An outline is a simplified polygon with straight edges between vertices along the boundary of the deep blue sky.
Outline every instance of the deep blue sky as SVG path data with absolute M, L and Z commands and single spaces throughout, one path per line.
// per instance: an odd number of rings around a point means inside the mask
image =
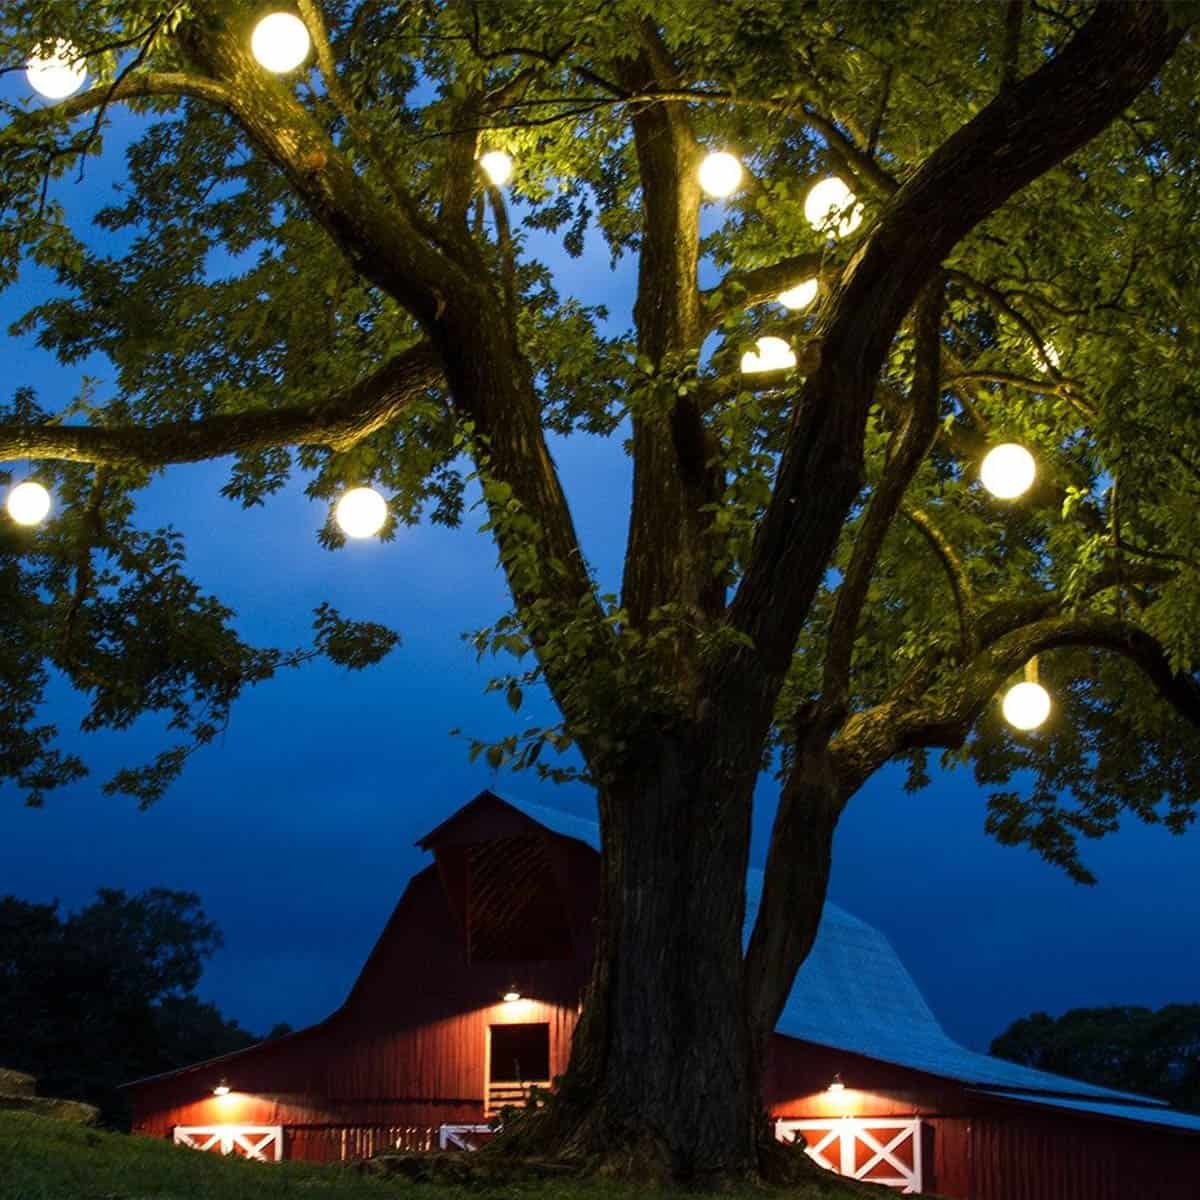
M 537 712 L 512 717 L 502 700 L 482 694 L 489 673 L 459 635 L 492 622 L 505 608 L 504 590 L 476 511 L 457 532 L 431 527 L 402 531 L 392 544 L 355 544 L 331 554 L 315 544 L 325 513 L 294 488 L 249 514 L 218 496 L 224 468 L 209 464 L 175 470 L 152 485 L 143 507 L 147 524 L 174 523 L 185 532 L 193 575 L 237 610 L 244 635 L 279 646 L 307 641 L 313 606 L 328 599 L 349 616 L 383 621 L 402 632 L 405 645 L 377 669 L 352 675 L 322 664 L 272 681 L 239 703 L 229 733 L 192 759 L 182 782 L 151 812 L 100 794 L 99 786 L 114 767 L 149 757 L 159 745 L 151 728 L 101 738 L 76 735 L 80 702 L 66 693 L 56 695 L 50 714 L 63 722 L 69 746 L 86 751 L 95 769 L 91 779 L 51 796 L 44 810 L 23 809 L 13 791 L 0 789 L 0 892 L 79 907 L 102 885 L 137 890 L 157 885 L 195 890 L 227 939 L 205 974 L 200 992 L 251 1029 L 317 1021 L 341 1001 L 408 878 L 425 860 L 412 843 L 483 787 L 589 813 L 589 792 L 494 774 L 467 761 L 466 742 L 449 730 L 494 737 Z M 933 786 L 915 797 L 903 794 L 897 775 L 884 772 L 853 801 L 838 832 L 831 897 L 887 933 L 950 1033 L 980 1048 L 1013 1019 L 1037 1009 L 1200 1000 L 1200 957 L 1190 951 L 1200 919 L 1200 833 L 1175 839 L 1160 829 L 1131 825 L 1086 853 L 1100 885 L 1081 889 L 1026 851 L 998 848 L 983 832 L 984 795 L 967 773 L 935 773 Z M 631 472 L 620 448 L 577 438 L 553 447 L 588 553 L 604 581 L 616 586 Z M 627 261 L 611 277 L 605 250 L 577 262 L 554 256 L 563 290 L 610 303 L 618 321 L 626 321 L 634 267 Z M 80 373 L 59 369 L 24 338 L 4 343 L 6 385 L 33 384 L 52 406 L 69 399 Z M 110 153 L 76 186 L 73 176 L 58 190 L 77 216 L 95 211 L 121 174 L 120 156 Z M 3 326 L 48 291 L 47 278 L 33 271 L 19 288 L 0 298 Z M 756 824 L 756 862 L 763 858 L 771 790 L 765 786 Z M 91 362 L 87 372 L 109 379 L 104 362 Z M 2 84 L 9 94 L 24 83 L 9 76 Z

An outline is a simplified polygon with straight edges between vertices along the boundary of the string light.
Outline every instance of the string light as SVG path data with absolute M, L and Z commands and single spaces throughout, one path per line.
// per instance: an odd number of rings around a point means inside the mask
M 501 150 L 493 150 L 482 155 L 479 159 L 479 165 L 494 186 L 498 188 L 503 187 L 511 177 L 513 170 L 513 160 L 509 154 Z
M 311 45 L 310 35 L 302 20 L 291 12 L 275 12 L 263 17 L 256 25 L 251 36 L 251 49 L 255 58 L 264 69 L 276 74 L 287 73 L 300 66 L 308 56 Z
M 51 43 L 38 47 L 26 62 L 26 77 L 31 87 L 43 97 L 53 100 L 65 99 L 79 90 L 87 76 L 86 60 L 72 43 L 64 39 L 58 39 Z
M 816 297 L 818 289 L 818 278 L 810 278 L 779 294 L 777 298 L 778 302 L 790 311 L 801 311 L 807 308 Z
M 789 369 L 796 366 L 796 356 L 786 340 L 778 337 L 767 336 L 757 339 L 755 350 L 745 352 L 742 356 L 740 366 L 743 373 L 754 374 Z
M 51 506 L 51 496 L 45 487 L 33 480 L 26 480 L 12 488 L 7 495 L 6 508 L 11 518 L 17 523 L 24 526 L 34 526 L 43 521 L 49 513 Z
M 1003 443 L 990 450 L 981 463 L 980 476 L 984 487 L 995 497 L 1001 499 L 1013 499 L 1025 493 L 1032 485 L 1036 476 L 1036 465 L 1032 454 L 1024 447 L 1015 443 Z
M 862 223 L 864 213 L 862 203 L 856 203 L 856 196 L 842 179 L 836 176 L 831 176 L 815 184 L 807 194 L 804 205 L 804 215 L 815 230 L 837 237 L 844 237 L 855 231 Z
M 712 152 L 707 155 L 700 165 L 698 175 L 701 188 L 708 195 L 714 198 L 725 198 L 732 194 L 741 183 L 743 172 L 742 165 L 736 156 L 726 152 Z
M 367 487 L 359 487 L 346 492 L 339 501 L 335 509 L 335 520 L 344 533 L 353 538 L 367 538 L 379 532 L 387 519 L 387 506 L 383 497 L 374 489 Z
M 1048 692 L 1037 682 L 1027 680 L 1013 686 L 1005 693 L 1002 703 L 1002 709 L 1005 719 L 1016 729 L 1026 732 L 1036 729 L 1043 724 L 1049 715 L 1051 707 L 1051 701 Z

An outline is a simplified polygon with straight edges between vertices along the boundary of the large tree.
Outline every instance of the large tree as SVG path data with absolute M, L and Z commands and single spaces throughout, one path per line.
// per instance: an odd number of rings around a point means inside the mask
M 225 609 L 186 579 L 175 535 L 137 529 L 135 492 L 170 464 L 234 455 L 227 495 L 254 505 L 299 471 L 317 499 L 369 482 L 387 492 L 394 521 L 455 520 L 478 485 L 514 605 L 478 643 L 521 659 L 503 683 L 515 705 L 531 683 L 548 687 L 562 724 L 490 746 L 492 760 L 551 769 L 543 748 L 575 747 L 599 798 L 605 878 L 594 977 L 567 1078 L 538 1128 L 545 1143 L 700 1180 L 756 1168 L 763 1049 L 820 917 L 838 817 L 867 777 L 901 759 L 919 786 L 930 749 L 973 760 L 982 779 L 1023 785 L 992 798 L 991 829 L 1085 877 L 1075 841 L 1114 828 L 1126 814 L 1183 827 L 1198 780 L 1200 402 L 1195 394 L 1199 145 L 1190 5 L 749 0 L 295 0 L 314 47 L 301 71 L 270 75 L 249 48 L 263 6 L 239 0 L 12 0 L 0 18 L 7 63 L 60 36 L 88 52 L 92 86 L 55 106 L 6 104 L 0 266 L 11 281 L 24 255 L 55 267 L 68 295 L 32 311 L 25 325 L 66 362 L 102 350 L 115 364 L 115 387 L 50 413 L 22 391 L 0 425 L 0 459 L 33 458 L 61 507 L 39 534 L 2 530 L 4 700 L 0 769 L 35 795 L 84 769 L 37 719 L 45 678 L 61 671 L 91 698 L 90 725 L 118 725 L 164 710 L 186 739 L 111 782 L 149 801 L 223 722 L 240 688 L 303 656 L 245 646 Z M 621 594 L 603 594 L 579 543 L 547 434 L 613 437 L 633 456 L 633 483 Z M 568 254 L 602 236 L 619 270 L 637 270 L 632 331 L 613 337 L 587 296 L 563 296 L 527 249 L 529 229 L 559 231 Z M 98 214 L 99 237 L 64 226 L 57 180 L 87 168 L 119 106 L 144 115 L 121 201 Z M 747 945 L 742 937 L 752 792 L 767 767 L 781 779 L 761 904 Z M 1005 505 L 980 492 L 979 457 L 1001 440 L 1035 450 L 1040 481 L 1025 499 Z M 1039 735 L 1018 736 L 999 719 L 995 697 L 1033 661 L 1055 697 L 1054 718 Z M 357 667 L 389 650 L 390 634 L 321 609 L 316 648 Z M 835 172 L 862 202 L 862 225 L 838 239 L 804 219 L 807 189 Z M 735 150 L 748 173 L 725 204 L 706 209 L 696 168 L 707 149 Z M 790 340 L 797 367 L 744 375 L 738 355 L 766 333 Z M 503 195 L 475 165 L 492 148 L 512 151 L 519 170 Z M 819 281 L 814 305 L 785 316 L 774 297 L 808 277 Z

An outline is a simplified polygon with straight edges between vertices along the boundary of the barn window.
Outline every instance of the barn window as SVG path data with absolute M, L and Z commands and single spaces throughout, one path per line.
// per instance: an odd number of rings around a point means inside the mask
M 545 1023 L 491 1025 L 489 1072 L 491 1083 L 510 1083 L 534 1081 L 548 1081 L 550 1076 L 549 1055 L 549 1025 Z
M 568 958 L 572 952 L 572 941 L 564 901 L 553 872 L 544 837 L 535 834 L 495 839 L 468 848 L 467 912 L 468 958 L 470 962 L 497 962 Z

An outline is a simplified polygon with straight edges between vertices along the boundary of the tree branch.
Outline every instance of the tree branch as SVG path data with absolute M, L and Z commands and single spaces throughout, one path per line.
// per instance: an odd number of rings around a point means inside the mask
M 777 295 L 800 282 L 813 277 L 820 277 L 825 262 L 822 253 L 807 253 L 790 257 L 761 267 L 728 272 L 715 287 L 700 292 L 700 300 L 706 329 L 713 329 L 729 313 L 774 299 Z
M 1066 647 L 1089 647 L 1119 653 L 1140 668 L 1162 697 L 1185 719 L 1200 729 L 1200 685 L 1194 677 L 1173 670 L 1164 649 L 1152 635 L 1132 621 L 1104 613 L 1081 612 L 1050 617 L 1019 627 L 995 640 L 958 673 L 946 697 L 928 708 L 908 707 L 889 701 L 851 717 L 829 745 L 840 777 L 854 788 L 891 758 L 910 749 L 961 746 L 989 702 L 1006 681 L 1035 655 Z
M 675 395 L 663 409 L 653 403 L 632 414 L 634 483 L 622 587 L 623 601 L 635 626 L 641 625 L 652 610 L 671 600 L 693 612 L 713 612 L 723 604 L 723 586 L 711 568 L 706 534 L 720 486 L 708 449 L 708 438 L 695 395 Z M 634 312 L 638 349 L 658 370 L 668 365 L 681 370 L 688 356 L 697 353 L 703 329 L 698 284 L 700 192 L 696 169 L 700 152 L 685 107 L 654 102 L 634 107 L 632 121 L 643 199 L 643 226 Z M 632 91 L 677 87 L 675 68 L 656 28 L 647 22 L 641 27 L 638 57 L 617 64 L 620 81 Z
M 192 462 L 283 445 L 325 445 L 342 452 L 397 418 L 412 403 L 443 383 L 442 373 L 432 348 L 425 342 L 403 352 L 363 380 L 316 406 L 296 406 L 215 416 L 196 421 L 165 423 L 148 427 L 126 427 L 39 425 L 0 425 L 0 462 L 21 458 L 46 459 L 154 469 L 174 463 Z
M 915 322 L 915 368 L 905 421 L 892 438 L 894 448 L 868 504 L 853 545 L 851 555 L 837 595 L 829 627 L 822 691 L 823 702 L 838 708 L 847 701 L 854 640 L 876 561 L 908 486 L 923 461 L 937 433 L 941 391 L 940 366 L 940 326 L 944 292 L 940 276 L 930 283 L 918 301 Z
M 954 598 L 959 622 L 963 661 L 971 658 L 977 649 L 976 604 L 972 587 L 963 562 L 939 527 L 925 511 L 907 503 L 902 503 L 901 511 L 920 531 L 944 567 Z

